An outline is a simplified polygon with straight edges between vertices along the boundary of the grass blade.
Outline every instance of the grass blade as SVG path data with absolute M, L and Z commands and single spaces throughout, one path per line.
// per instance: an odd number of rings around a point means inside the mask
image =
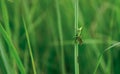
M 13 72 L 13 68 L 12 70 L 9 60 L 11 59 L 8 60 L 8 56 L 7 56 L 4 48 L 3 47 L 1 39 L 0 40 L 0 53 L 4 63 L 7 73 L 8 74 L 14 74 Z
M 78 60 L 79 54 L 78 45 L 77 41 L 74 45 L 74 57 L 75 69 L 75 74 L 79 74 L 79 64 Z M 78 9 L 79 5 L 78 2 L 79 4 L 78 0 L 75 0 L 75 37 L 78 33 L 77 34 L 78 26 L 78 15 L 79 17 L 78 13 Z
M 120 45 L 120 42 L 116 43 L 107 48 L 102 52 L 104 53 L 101 53 L 98 59 L 97 64 L 96 66 L 93 74 L 96 74 L 98 68 L 101 61 L 102 57 L 104 54 L 106 52 L 112 48 L 117 46 Z
M 10 53 L 15 60 L 15 61 L 17 64 L 18 68 L 19 68 L 21 73 L 24 74 L 25 74 L 25 70 L 19 56 L 16 50 L 16 49 L 13 44 L 11 38 L 7 32 L 6 32 L 2 26 L 1 22 L 0 24 L 0 32 L 2 36 L 3 36 L 9 47 Z
M 7 8 L 5 2 L 5 0 L 1 0 L 0 3 L 1 3 L 1 7 L 2 11 L 3 19 L 5 26 L 6 30 L 8 33 L 9 35 L 11 33 L 10 30 L 9 20 Z
M 36 74 L 36 71 L 35 64 L 33 56 L 31 47 L 30 42 L 29 36 L 28 33 L 26 26 L 25 20 L 23 19 L 24 26 L 26 34 L 27 41 L 29 49 L 29 51 L 31 59 L 33 70 L 34 74 Z
M 61 66 L 62 74 L 66 74 L 65 67 L 64 52 L 63 44 L 63 40 L 62 27 L 61 18 L 59 5 L 58 0 L 56 0 L 56 7 L 57 17 L 58 23 L 57 21 L 58 25 L 58 28 L 60 40 L 61 53 Z

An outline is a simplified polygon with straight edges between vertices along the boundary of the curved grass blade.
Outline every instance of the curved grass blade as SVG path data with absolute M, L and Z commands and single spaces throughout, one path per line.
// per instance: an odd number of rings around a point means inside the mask
M 2 26 L 1 22 L 0 24 L 0 32 L 2 36 L 3 36 L 9 47 L 10 52 L 11 56 L 12 54 L 13 60 L 14 58 L 17 65 L 20 70 L 21 73 L 24 74 L 25 74 L 25 70 L 19 56 L 14 45 L 13 44 L 11 38 L 7 32 L 6 32 Z
M 7 74 L 14 74 L 13 69 L 12 69 L 7 55 L 6 54 L 4 47 L 3 47 L 1 39 L 0 40 L 0 52 L 2 59 L 4 63 L 4 65 L 6 69 Z
M 106 52 L 112 48 L 117 46 L 120 45 L 120 42 L 116 43 L 105 49 L 100 55 L 98 59 L 97 64 L 96 66 L 93 74 L 96 74 L 98 68 L 101 61 L 102 57 L 104 54 Z

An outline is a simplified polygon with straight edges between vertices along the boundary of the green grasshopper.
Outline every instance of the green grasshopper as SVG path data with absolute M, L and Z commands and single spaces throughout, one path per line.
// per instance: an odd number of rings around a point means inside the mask
M 82 27 L 81 27 L 77 29 L 77 32 L 75 36 L 75 43 L 78 43 L 78 41 L 80 45 L 81 45 L 83 41 L 82 42 L 81 35 Z

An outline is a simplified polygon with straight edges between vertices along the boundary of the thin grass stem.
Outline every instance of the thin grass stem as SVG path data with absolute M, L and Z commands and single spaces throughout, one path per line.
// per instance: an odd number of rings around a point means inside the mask
M 62 74 L 66 74 L 65 65 L 64 54 L 63 41 L 63 37 L 62 28 L 61 17 L 59 5 L 58 0 L 56 0 L 56 10 L 57 14 L 58 26 L 59 37 L 60 41 L 61 53 L 61 66 Z
M 77 53 L 79 53 L 78 48 L 78 44 L 77 41 L 74 45 L 74 58 L 75 70 L 75 74 L 79 74 L 79 67 L 78 58 L 79 54 Z M 79 17 L 78 13 L 79 1 L 77 0 L 75 0 L 75 37 L 77 35 L 78 23 L 78 15 Z
M 36 74 L 36 71 L 35 64 L 32 52 L 32 50 L 29 37 L 26 25 L 24 18 L 23 17 L 23 21 L 26 34 L 27 41 L 29 49 L 29 51 L 31 59 L 33 70 L 34 74 Z

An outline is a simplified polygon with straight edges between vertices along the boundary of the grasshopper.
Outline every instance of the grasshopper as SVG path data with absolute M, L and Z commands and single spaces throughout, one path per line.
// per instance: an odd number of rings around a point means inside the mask
M 80 45 L 81 45 L 83 41 L 82 42 L 81 35 L 82 27 L 81 27 L 77 29 L 77 32 L 75 36 L 75 43 L 78 43 L 78 41 Z

